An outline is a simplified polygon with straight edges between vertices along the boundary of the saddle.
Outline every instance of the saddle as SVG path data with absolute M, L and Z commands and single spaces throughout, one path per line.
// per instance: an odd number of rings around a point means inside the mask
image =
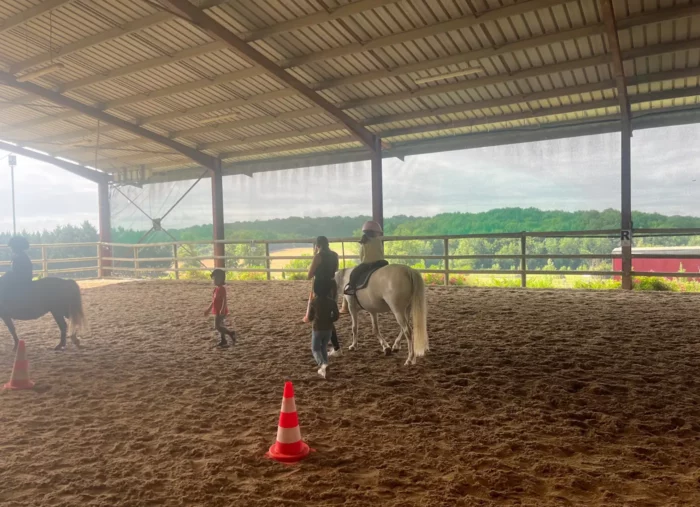
M 354 287 L 349 283 L 344 289 L 344 294 L 350 296 L 356 295 L 356 292 L 366 288 L 369 282 L 371 277 L 374 273 L 389 264 L 385 259 L 374 263 L 366 267 L 357 279 Z

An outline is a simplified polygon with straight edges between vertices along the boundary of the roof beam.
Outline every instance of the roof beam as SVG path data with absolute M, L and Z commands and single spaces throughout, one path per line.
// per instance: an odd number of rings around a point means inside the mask
M 371 125 L 384 125 L 412 119 L 434 119 L 438 122 L 412 127 L 383 130 L 379 132 L 384 139 L 408 134 L 451 130 L 461 128 L 579 112 L 615 107 L 619 104 L 617 98 L 585 101 L 560 106 L 531 108 L 529 103 L 564 96 L 561 91 L 543 92 L 534 97 L 526 95 L 490 101 L 487 106 L 471 104 L 444 107 L 434 110 L 425 110 L 414 113 L 404 113 L 371 119 Z M 231 147 L 270 141 L 278 141 L 316 134 L 329 134 L 343 130 L 343 124 L 333 124 L 295 131 L 261 135 L 238 140 L 217 142 L 210 145 L 202 145 L 199 149 L 209 149 Z M 630 101 L 634 104 L 683 98 L 700 95 L 700 89 L 692 88 L 684 88 L 658 92 L 630 95 Z M 519 112 L 440 122 L 440 117 L 451 114 L 471 112 L 487 107 L 501 107 L 506 106 L 521 106 Z M 144 155 L 132 155 L 127 157 L 108 158 L 104 160 L 123 163 L 136 160 L 143 160 Z M 590 87 L 586 88 L 576 87 L 576 89 L 564 89 L 572 95 L 576 93 L 590 93 Z M 614 79 L 601 84 L 606 88 L 594 91 L 612 90 L 615 85 Z M 236 156 L 237 152 L 221 154 L 220 158 L 225 159 Z M 696 68 L 694 73 L 700 75 L 700 68 Z M 259 148 L 261 153 L 271 148 Z
M 469 62 L 567 40 L 599 34 L 604 28 L 603 22 L 596 24 L 540 36 L 495 47 L 486 48 L 469 52 L 468 56 Z M 457 54 L 437 59 L 414 63 L 391 69 L 383 69 L 355 76 L 320 82 L 309 86 L 316 90 L 323 90 L 346 85 L 393 77 L 426 70 L 465 62 L 465 54 Z M 230 72 L 211 79 L 204 79 L 151 92 L 124 97 L 104 104 L 104 110 L 173 95 L 209 86 L 215 86 L 258 75 L 263 71 L 258 66 L 240 71 Z M 620 21 L 620 27 L 627 29 L 636 26 L 653 23 L 662 20 L 674 19 L 700 14 L 700 5 L 691 5 L 679 8 L 675 7 L 633 16 Z M 211 112 L 221 108 L 236 107 L 236 100 L 182 111 L 175 111 L 140 119 L 141 125 L 174 119 L 180 116 Z M 69 112 L 65 114 L 34 119 L 27 126 L 53 122 L 53 118 L 66 119 L 76 114 Z M 182 52 L 194 56 L 202 54 L 195 50 L 206 48 L 218 48 L 225 43 L 215 42 L 205 46 L 186 50 Z M 144 61 L 133 65 L 135 72 L 144 69 Z M 281 92 L 285 96 L 295 95 L 296 91 L 287 89 Z M 681 49 L 676 42 L 667 47 L 669 51 Z M 64 91 L 75 88 L 70 82 L 58 91 Z M 0 105 L 0 109 L 11 108 L 12 104 Z M 246 99 L 250 104 L 256 97 Z M 96 78 L 90 77 L 85 79 L 91 80 Z
M 615 89 L 616 83 L 614 79 L 602 82 L 557 89 L 541 92 L 455 105 L 429 110 L 423 110 L 371 118 L 363 122 L 364 126 L 382 125 L 411 120 L 439 119 L 448 115 L 471 112 L 498 107 L 508 107 L 519 106 L 523 109 L 531 109 L 530 103 L 535 103 L 542 100 L 561 99 L 583 94 Z M 519 119 L 612 107 L 620 103 L 615 98 L 575 103 L 554 108 L 538 108 L 529 111 L 495 116 L 487 116 L 474 119 L 455 120 L 404 129 L 382 130 L 380 134 L 387 137 L 403 135 L 413 132 L 428 132 L 495 123 Z M 300 130 L 270 134 L 204 144 L 198 147 L 203 150 L 231 147 L 276 140 L 290 139 L 310 135 L 343 130 L 343 125 L 337 123 Z M 700 76 L 700 67 L 677 71 L 671 75 L 663 72 L 637 76 L 629 80 L 628 85 L 637 85 Z M 700 89 L 690 88 L 678 89 L 630 96 L 631 103 L 639 103 L 673 99 L 700 95 Z M 126 157 L 104 158 L 112 162 L 125 162 L 137 159 L 137 154 Z M 220 158 L 232 157 L 235 153 L 224 153 Z M 135 147 L 138 142 L 130 142 L 129 146 Z M 101 149 L 108 150 L 111 146 L 103 145 Z M 75 149 L 70 153 L 79 153 L 83 150 Z M 113 147 L 124 144 L 118 141 Z
M 546 108 L 540 108 L 535 110 L 456 121 L 448 124 L 442 123 L 433 124 L 387 130 L 382 132 L 382 137 L 387 139 L 414 134 L 436 132 L 448 132 L 455 129 L 498 124 L 508 122 L 534 119 L 614 107 L 618 105 L 617 98 Z M 346 144 L 353 139 L 346 137 L 337 137 L 320 141 L 308 142 L 301 142 L 251 149 L 225 154 L 222 159 L 226 159 L 274 153 L 285 153 L 292 151 Z M 700 90 L 690 89 L 683 89 L 649 93 L 631 97 L 634 103 L 641 103 L 666 100 L 700 95 Z M 591 121 L 603 121 L 618 120 L 619 116 L 615 115 L 591 116 Z M 178 166 L 170 163 L 159 163 L 145 166 L 151 169 L 165 169 Z M 563 124 L 567 122 L 553 122 L 553 124 Z
M 609 59 L 607 54 L 579 60 L 533 68 L 505 75 L 490 76 L 463 81 L 459 89 L 464 90 L 490 84 L 498 84 L 517 79 L 541 76 L 572 69 L 608 63 Z M 314 107 L 280 114 L 276 116 L 270 115 L 232 122 L 225 122 L 217 125 L 197 127 L 174 132 L 169 136 L 175 139 L 180 137 L 232 128 L 265 124 L 305 117 L 322 113 L 322 108 Z M 632 81 L 628 79 L 628 84 L 638 84 L 649 80 L 658 81 L 668 75 L 670 79 L 692 77 L 699 74 L 698 69 L 692 68 L 669 73 L 655 74 L 639 76 Z M 645 48 L 645 53 L 641 54 L 635 49 L 623 53 L 623 58 L 628 59 L 677 50 L 677 44 L 681 44 L 687 49 L 688 44 L 684 41 L 678 43 L 662 44 Z M 272 99 L 279 93 L 286 97 L 285 90 L 237 100 L 239 104 L 252 104 L 259 99 Z M 394 121 L 426 117 L 431 115 L 431 111 L 420 110 L 397 115 Z M 85 135 L 79 131 L 43 139 L 47 141 L 66 141 Z M 118 141 L 104 144 L 103 148 L 112 148 L 138 145 L 149 141 Z M 199 146 L 201 150 L 222 148 L 227 145 L 226 140 Z M 456 113 L 474 109 L 472 104 L 453 106 Z M 365 126 L 384 122 L 384 117 L 359 122 Z M 191 109 L 192 113 L 205 110 L 209 111 L 213 110 L 212 104 Z M 449 84 L 447 88 L 431 87 L 435 93 L 449 91 L 454 85 Z M 14 124 L 15 128 L 30 126 L 38 120 L 30 120 L 19 124 Z M 81 149 L 69 148 L 60 152 L 65 154 L 80 153 Z M 236 105 L 237 101 L 229 101 L 226 105 L 220 104 L 221 109 Z M 234 146 L 239 144 L 239 140 L 233 139 L 227 143 Z M 700 40 L 694 40 L 694 47 L 700 47 Z M 178 113 L 166 113 L 160 116 L 176 116 Z M 386 100 L 393 100 L 395 96 L 384 96 Z M 102 133 L 112 129 L 103 126 Z M 502 99 L 495 99 L 502 105 Z
M 482 24 L 486 22 L 518 15 L 532 11 L 566 3 L 573 0 L 528 0 L 484 12 L 477 17 L 469 14 L 456 19 L 381 37 L 367 41 L 349 44 L 333 49 L 289 59 L 282 62 L 281 66 L 285 68 L 298 66 L 380 48 L 387 46 L 399 44 L 451 31 L 463 29 Z
M 608 133 L 619 131 L 618 121 L 611 121 L 606 117 L 600 117 L 594 122 L 576 125 L 557 125 L 552 128 L 544 128 L 483 134 L 469 134 L 445 137 L 437 140 L 433 139 L 411 141 L 395 145 L 391 151 L 383 150 L 382 155 L 384 159 L 400 156 L 418 155 L 496 145 L 513 144 Z M 250 174 L 345 163 L 368 161 L 369 157 L 365 150 L 351 149 L 330 153 L 325 152 L 230 163 L 222 166 L 223 175 Z M 649 115 L 642 111 L 632 116 L 635 130 L 696 123 L 700 122 L 700 109 L 690 109 L 672 107 L 655 110 L 655 115 Z M 196 179 L 199 175 L 198 170 L 181 166 L 165 172 L 155 172 L 148 178 L 148 183 L 181 181 Z M 615 113 L 616 119 L 619 120 L 619 115 Z
M 324 109 L 330 114 L 345 124 L 350 131 L 368 148 L 372 151 L 376 150 L 377 144 L 374 135 L 363 127 L 347 114 L 283 69 L 256 50 L 205 13 L 204 11 L 190 3 L 189 0 L 160 0 L 164 5 L 168 5 L 187 19 L 195 26 L 207 33 L 227 43 L 230 47 L 253 63 L 260 66 L 282 83 L 296 90 L 313 103 Z
M 57 90 L 61 93 L 136 73 L 145 70 L 152 69 L 227 48 L 227 44 L 221 41 L 217 41 L 206 45 L 189 48 L 170 55 L 166 55 L 108 71 L 107 73 L 89 76 L 66 83 Z M 340 6 L 330 12 L 323 11 L 280 23 L 258 30 L 242 34 L 241 37 L 247 42 L 253 42 L 269 36 L 353 15 L 382 6 L 396 3 L 401 0 L 359 0 L 352 3 Z M 207 9 L 226 2 L 226 0 L 211 0 L 202 4 L 202 8 Z M 256 76 L 264 72 L 262 68 L 256 68 Z M 230 72 L 231 81 L 244 78 L 242 77 L 234 77 Z M 203 84 L 200 86 L 211 86 L 219 83 Z M 59 2 L 75 1 L 73 0 L 59 0 Z M 0 110 L 7 108 L 0 106 Z M 28 96 L 24 98 L 32 98 Z
M 116 117 L 98 109 L 29 82 L 18 82 L 15 77 L 8 73 L 0 71 L 0 83 L 10 87 L 34 94 L 61 106 L 72 109 L 97 120 L 114 126 L 167 147 L 184 155 L 199 164 L 213 171 L 219 166 L 216 158 L 201 152 L 175 141 Z
M 611 0 L 600 0 L 603 20 L 605 24 L 609 50 L 612 55 L 611 65 L 616 83 L 617 94 L 622 122 L 623 127 L 621 132 L 631 134 L 631 113 L 623 62 L 623 55 L 620 47 L 617 27 Z
M 45 0 L 28 9 L 18 13 L 6 19 L 0 23 L 0 34 L 29 21 L 35 18 L 51 11 L 57 8 L 70 3 L 75 0 Z
M 545 35 L 493 48 L 474 51 L 469 53 L 469 58 L 479 59 L 559 41 L 600 33 L 603 24 L 597 24 L 563 32 Z M 378 71 L 358 76 L 316 84 L 316 88 L 322 89 L 368 80 L 397 76 L 404 73 L 414 72 L 435 66 L 447 65 L 465 60 L 463 55 L 454 55 L 440 59 L 407 65 L 394 70 Z M 282 96 L 288 96 L 294 92 L 289 89 L 267 94 L 215 104 L 211 104 L 185 110 L 171 112 L 140 119 L 140 125 L 177 118 L 182 115 L 191 115 L 210 112 L 217 110 L 272 99 L 277 92 Z M 674 19 L 700 13 L 700 6 L 691 5 L 684 7 L 663 9 L 659 11 L 633 16 L 619 21 L 619 28 L 628 28 L 661 20 Z M 698 41 L 691 41 L 640 49 L 646 53 L 633 50 L 625 52 L 624 59 L 667 51 L 674 51 L 690 47 L 698 47 Z M 31 120 L 21 124 L 27 126 L 51 122 L 55 118 L 68 118 L 68 114 Z M 64 141 L 81 137 L 87 134 L 78 131 L 49 138 Z M 197 132 L 215 131 L 219 128 L 234 126 L 229 124 L 222 124 L 216 126 L 198 127 Z M 181 85 L 157 92 L 159 97 L 182 91 Z M 253 118 L 242 123 L 262 124 L 267 121 Z M 102 126 L 101 133 L 107 133 L 115 127 Z M 126 146 L 130 143 L 115 141 L 114 146 Z M 308 115 L 317 114 L 316 108 L 308 108 Z M 147 93 L 134 97 L 142 100 L 147 99 Z M 475 78 L 463 82 L 469 84 L 474 80 L 474 85 L 479 86 Z M 128 98 L 118 100 L 124 103 L 130 102 Z M 209 84 L 220 84 L 219 78 Z M 307 116 L 301 110 L 298 117 Z M 195 82 L 199 86 L 203 86 L 207 83 Z M 297 113 L 291 112 L 290 120 Z M 182 131 L 174 134 L 187 135 Z M 233 77 L 233 72 L 225 77 Z M 274 118 L 267 118 L 271 123 Z M 69 151 L 77 151 L 69 148 Z
M 109 174 L 87 168 L 81 165 L 75 164 L 47 155 L 2 141 L 0 141 L 0 150 L 6 151 L 54 165 L 74 174 L 82 177 L 96 183 L 102 183 L 110 181 L 112 179 Z
M 370 118 L 359 122 L 365 127 L 380 124 L 420 119 L 474 111 L 496 107 L 505 107 L 528 101 L 545 100 L 570 95 L 575 95 L 615 88 L 615 81 L 606 81 L 577 87 L 563 88 L 526 95 L 504 97 L 482 101 L 469 102 L 436 109 L 424 109 L 391 115 Z M 496 76 L 466 81 L 463 89 L 504 82 L 510 79 L 520 79 L 559 72 L 570 67 L 570 62 L 528 69 L 517 73 L 509 74 L 507 78 Z M 303 110 L 292 111 L 276 116 L 265 116 L 221 124 L 217 127 L 222 129 L 251 126 L 310 116 L 321 113 L 321 108 L 308 108 Z M 633 85 L 699 76 L 700 68 L 696 67 L 672 72 L 663 72 L 637 76 L 628 79 L 628 85 Z M 242 144 L 242 138 L 201 144 L 197 147 L 201 150 L 214 150 Z M 186 135 L 217 131 L 216 127 L 205 126 L 172 133 L 171 137 L 176 138 Z M 117 141 L 102 145 L 102 149 L 126 147 L 135 147 L 148 141 L 134 140 L 136 141 Z M 577 61 L 582 69 L 587 65 L 603 64 L 609 62 L 608 54 Z M 311 130 L 306 129 L 302 131 L 284 132 L 277 134 L 283 138 L 310 134 Z M 69 148 L 60 152 L 67 155 L 81 152 L 80 148 Z M 59 135 L 45 140 L 56 141 L 65 141 Z M 260 142 L 255 137 L 245 138 L 245 142 Z M 333 124 L 326 127 L 336 129 L 339 124 Z M 71 133 L 61 135 L 70 137 Z M 71 136 L 76 138 L 76 132 Z
M 171 20 L 175 16 L 166 12 L 159 12 L 149 16 L 137 19 L 124 24 L 82 39 L 62 47 L 52 52 L 41 54 L 10 66 L 9 71 L 12 74 L 16 74 L 29 68 L 34 67 L 90 47 L 154 25 Z

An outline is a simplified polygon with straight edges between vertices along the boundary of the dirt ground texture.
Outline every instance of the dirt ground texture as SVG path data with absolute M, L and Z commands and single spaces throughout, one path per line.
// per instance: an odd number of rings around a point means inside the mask
M 0 506 L 354 506 L 625 505 L 629 506 L 700 505 L 700 298 L 683 294 L 428 288 L 430 352 L 413 367 L 403 367 L 407 349 L 385 358 L 370 331 L 369 318 L 362 317 L 360 350 L 332 360 L 329 381 L 318 379 L 310 352 L 310 329 L 301 323 L 309 287 L 305 282 L 242 282 L 229 284 L 229 301 L 240 336 L 236 347 L 217 350 L 211 321 L 201 316 L 212 295 L 210 285 L 191 282 L 134 282 L 83 289 L 83 298 L 92 329 L 81 350 L 52 351 L 59 333 L 51 317 L 17 326 L 26 342 L 35 391 L 0 392 Z M 316 451 L 300 465 L 284 466 L 263 457 L 275 438 L 284 380 L 293 380 L 303 436 Z M 11 340 L 4 328 L 0 332 L 0 374 L 9 379 L 13 361 Z M 384 315 L 380 323 L 392 343 L 399 330 L 392 318 Z M 338 328 L 342 341 L 350 342 L 349 317 L 343 317 Z

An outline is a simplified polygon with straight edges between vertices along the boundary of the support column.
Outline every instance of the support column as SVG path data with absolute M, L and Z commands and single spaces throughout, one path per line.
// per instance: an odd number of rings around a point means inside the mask
M 105 180 L 98 183 L 99 233 L 99 241 L 102 243 L 112 243 L 111 228 L 111 210 L 109 194 L 109 182 Z M 105 260 L 105 258 L 111 258 L 113 250 L 111 245 L 101 245 L 100 252 L 101 261 L 100 264 L 100 269 L 98 273 L 98 277 L 107 277 L 111 276 L 113 263 L 111 260 Z
M 220 161 L 217 161 L 217 165 L 216 169 L 212 174 L 212 202 L 213 224 L 213 241 L 224 240 L 224 216 L 223 193 L 223 178 Z M 214 243 L 214 255 L 217 257 L 225 257 L 225 245 L 221 243 Z M 226 263 L 224 259 L 215 259 L 214 263 L 216 268 L 225 268 Z
M 608 49 L 611 57 L 611 67 L 615 78 L 621 118 L 621 233 L 622 269 L 623 273 L 622 280 L 623 289 L 632 289 L 632 258 L 631 254 L 632 242 L 631 181 L 631 140 L 632 132 L 630 103 L 627 91 L 627 85 L 622 52 L 620 45 L 615 15 L 612 0 L 600 0 L 602 16 L 607 32 Z
M 375 150 L 372 155 L 371 162 L 371 174 L 372 196 L 372 214 L 373 220 L 380 224 L 384 228 L 383 197 L 383 185 L 382 162 L 382 152 L 381 141 L 379 137 L 375 135 Z
M 631 202 L 631 131 L 629 122 L 622 121 L 621 134 L 621 243 L 622 265 L 623 276 L 622 277 L 622 288 L 628 290 L 632 289 L 632 240 L 633 228 Z

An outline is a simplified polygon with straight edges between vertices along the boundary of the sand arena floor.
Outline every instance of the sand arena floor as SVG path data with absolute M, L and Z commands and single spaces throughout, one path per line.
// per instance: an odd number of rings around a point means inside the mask
M 0 392 L 0 506 L 344 506 L 598 505 L 613 506 L 700 505 L 700 299 L 689 295 L 556 292 L 430 288 L 428 293 L 431 352 L 413 368 L 403 367 L 406 351 L 385 359 L 373 337 L 362 338 L 360 350 L 333 361 L 330 381 L 317 379 L 309 350 L 309 328 L 301 324 L 308 287 L 305 283 L 238 283 L 230 286 L 230 302 L 240 334 L 239 345 L 229 350 L 215 350 L 211 323 L 200 315 L 209 302 L 210 286 L 196 283 L 137 282 L 84 289 L 84 300 L 92 330 L 83 350 L 52 351 L 58 332 L 51 318 L 17 326 L 27 343 L 35 392 Z M 294 380 L 303 437 L 318 451 L 300 466 L 286 467 L 262 457 L 275 438 L 283 381 Z M 9 335 L 0 330 L 0 373 L 8 379 L 13 360 Z M 386 316 L 382 327 L 393 339 L 398 329 Z M 340 337 L 349 343 L 349 318 L 340 323 Z M 361 327 L 369 333 L 367 317 Z

